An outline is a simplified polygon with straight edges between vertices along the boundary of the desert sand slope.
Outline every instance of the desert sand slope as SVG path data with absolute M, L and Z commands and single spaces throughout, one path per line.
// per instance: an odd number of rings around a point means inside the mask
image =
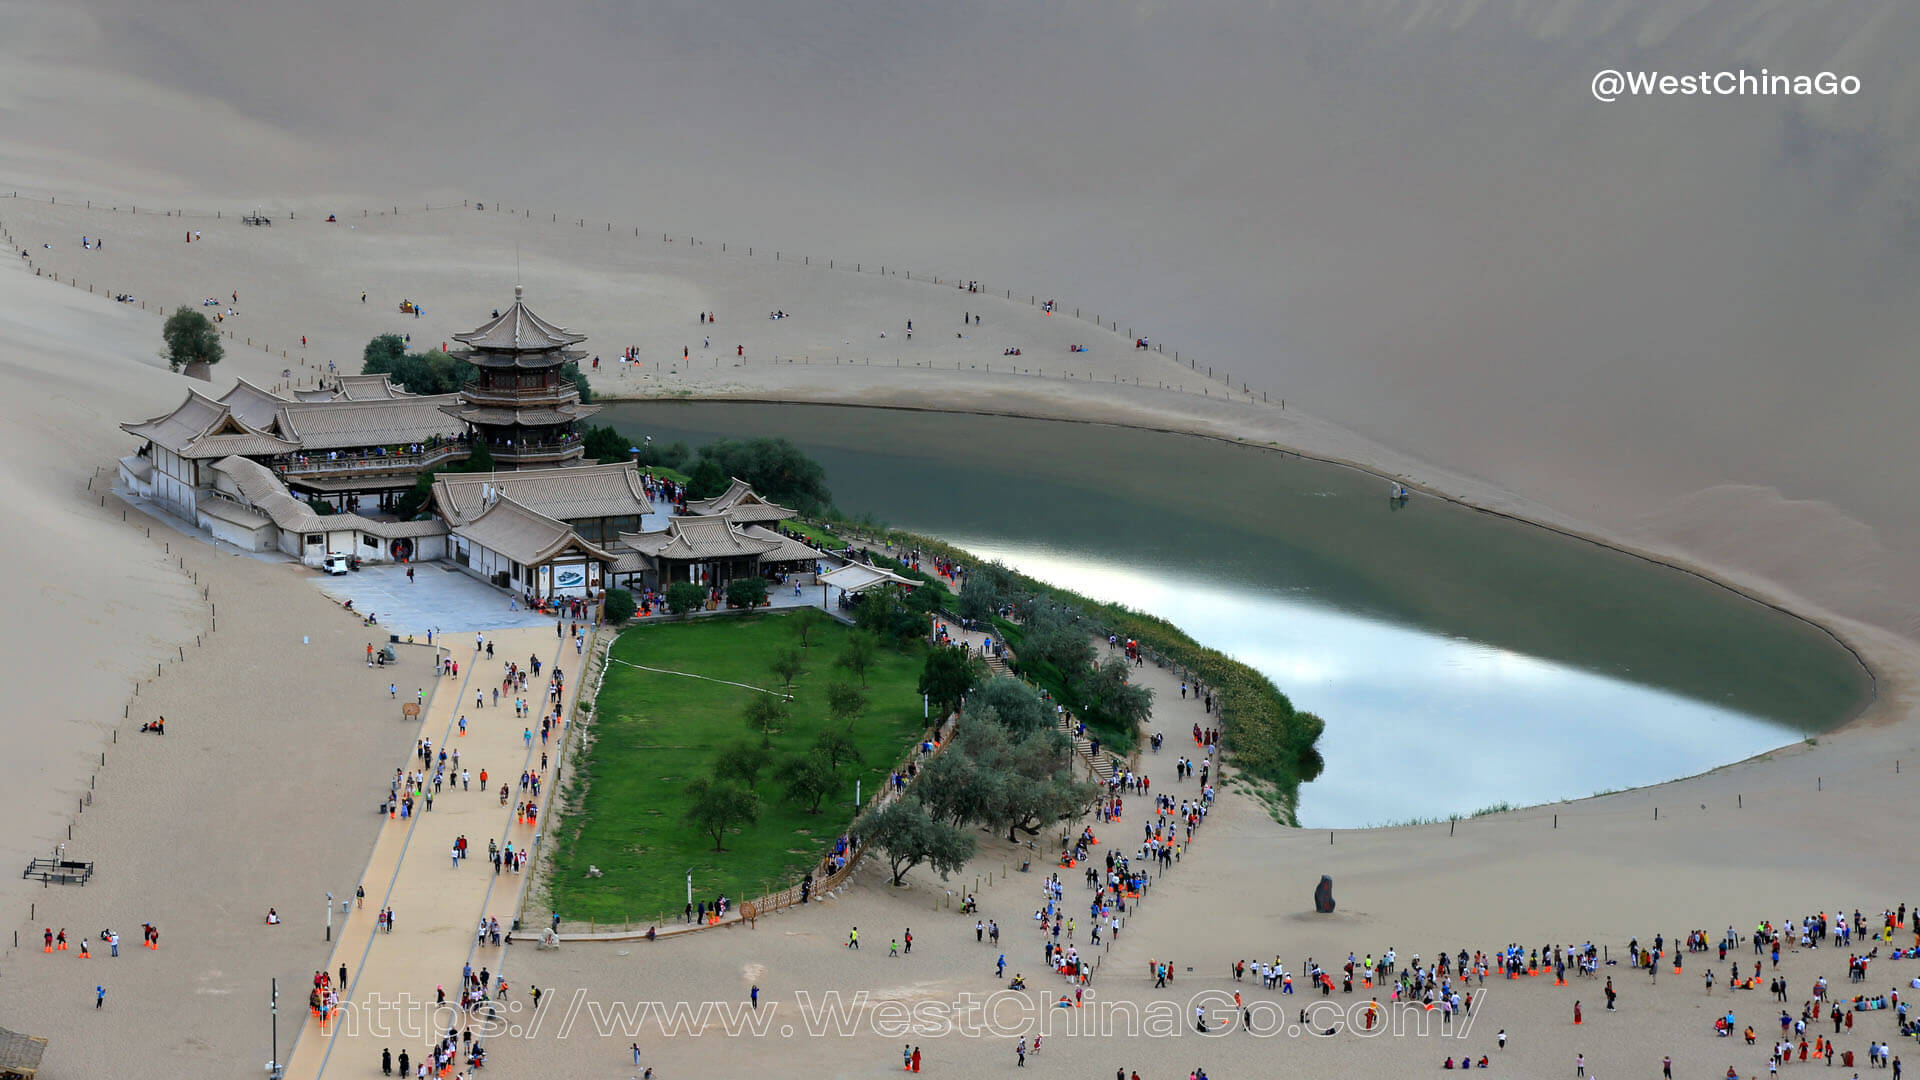
M 0 797 L 11 826 L 4 841 L 9 874 L 0 874 L 0 909 L 24 946 L 0 959 L 8 1025 L 53 1037 L 44 1076 L 132 1074 L 254 1076 L 267 1057 L 266 994 L 270 977 L 288 987 L 282 1037 L 301 1014 L 300 986 L 325 959 L 321 922 L 323 892 L 350 893 L 367 861 L 384 774 L 405 756 L 411 737 L 386 694 L 392 674 L 368 671 L 361 660 L 366 630 L 282 566 L 224 554 L 135 513 L 123 524 L 121 503 L 88 493 L 87 478 L 127 448 L 115 421 L 170 408 L 184 384 L 153 361 L 152 318 L 7 268 L 0 289 L 0 374 L 9 411 L 0 429 L 0 487 L 9 505 L 0 527 L 15 570 L 5 587 L 8 649 L 15 671 Z M 59 843 L 99 868 L 88 887 L 45 889 L 10 872 Z M 111 927 L 122 935 L 121 955 L 79 963 L 73 951 L 43 956 L 38 940 L 47 925 L 78 939 Z M 159 954 L 138 947 L 143 921 L 163 930 Z M 266 936 L 260 923 L 269 905 L 287 914 L 287 924 Z M 139 724 L 164 714 L 165 737 L 137 735 Z M 92 1009 L 94 986 L 108 986 L 109 1010 Z

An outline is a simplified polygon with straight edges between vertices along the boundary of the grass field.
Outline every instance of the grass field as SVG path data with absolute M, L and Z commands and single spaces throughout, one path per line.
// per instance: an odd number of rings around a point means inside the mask
M 865 765 L 842 767 L 846 792 L 815 815 L 785 799 L 779 782 L 765 775 L 756 786 L 765 806 L 758 824 L 727 835 L 725 852 L 714 852 L 711 837 L 684 824 L 684 787 L 709 771 L 725 748 L 760 737 L 741 717 L 755 691 L 718 682 L 634 669 L 617 660 L 775 690 L 782 682 L 768 670 L 775 649 L 798 644 L 791 615 L 756 615 L 702 619 L 629 629 L 614 644 L 611 665 L 598 699 L 591 749 L 568 782 L 569 801 L 581 807 L 560 824 L 548 899 L 565 920 L 647 925 L 664 912 L 676 919 L 686 901 L 686 874 L 691 868 L 696 899 L 711 899 L 723 891 L 736 903 L 797 881 L 850 822 L 856 776 L 870 797 L 924 729 L 917 685 L 923 653 L 880 650 L 867 676 L 869 704 L 851 729 Z M 825 687 L 846 673 L 833 665 L 852 630 L 829 620 L 814 633 L 804 672 L 794 681 L 792 719 L 773 739 L 774 764 L 807 748 L 826 726 Z M 588 866 L 598 866 L 603 877 L 587 877 Z

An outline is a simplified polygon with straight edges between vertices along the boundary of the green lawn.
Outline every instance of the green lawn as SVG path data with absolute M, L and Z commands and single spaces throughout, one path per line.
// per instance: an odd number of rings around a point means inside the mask
M 683 791 L 689 780 L 708 774 L 718 754 L 733 744 L 760 738 L 741 717 L 755 690 L 612 664 L 598 699 L 592 749 L 568 783 L 568 796 L 582 809 L 561 821 L 549 895 L 564 920 L 647 925 L 664 911 L 676 918 L 686 901 L 686 873 L 691 867 L 696 899 L 710 899 L 723 890 L 736 903 L 797 881 L 850 822 L 856 776 L 863 780 L 863 796 L 871 796 L 924 729 L 917 683 L 924 652 L 917 646 L 906 653 L 881 648 L 867 677 L 869 703 L 851 730 L 866 764 L 842 767 L 845 795 L 815 815 L 785 799 L 778 781 L 764 776 L 756 787 L 766 805 L 759 823 L 727 836 L 725 852 L 714 852 L 711 836 L 685 825 Z M 613 646 L 612 659 L 777 690 L 782 683 L 768 668 L 775 649 L 798 643 L 788 614 L 700 619 L 628 629 Z M 814 634 L 805 672 L 794 682 L 792 721 L 773 737 L 774 766 L 806 748 L 826 725 L 825 686 L 846 674 L 833 665 L 852 629 L 826 620 Z M 587 877 L 590 864 L 604 876 Z
M 837 550 L 846 547 L 848 542 L 845 536 L 832 531 L 820 525 L 805 522 L 797 518 L 791 518 L 780 523 L 780 527 L 786 531 L 808 538 L 814 542 Z

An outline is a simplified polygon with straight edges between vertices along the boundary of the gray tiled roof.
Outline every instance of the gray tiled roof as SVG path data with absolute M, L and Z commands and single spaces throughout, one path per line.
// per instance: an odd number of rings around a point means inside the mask
M 474 519 L 453 528 L 454 534 L 525 565 L 537 565 L 572 547 L 610 564 L 616 558 L 612 553 L 580 538 L 569 525 L 524 506 L 508 495 L 496 493 L 490 505 Z
M 337 399 L 333 401 L 286 403 L 277 411 L 276 430 L 307 451 L 423 443 L 435 437 L 456 437 L 464 432 L 462 425 L 444 411 L 444 406 L 458 402 L 457 394 L 361 400 Z
M 736 523 L 723 516 L 677 516 L 669 519 L 665 529 L 640 533 L 620 533 L 619 542 L 653 558 L 687 560 L 761 555 L 779 546 L 779 538 L 767 539 L 747 535 Z
M 729 488 L 719 496 L 705 500 L 689 500 L 686 505 L 690 513 L 698 515 L 727 514 L 741 524 L 777 521 L 796 516 L 797 511 L 772 503 L 755 493 L 747 483 L 734 477 Z
M 259 429 L 269 428 L 279 407 L 290 403 L 289 400 L 257 387 L 244 379 L 240 379 L 219 401 L 227 406 L 235 417 L 248 426 Z
M 389 376 L 384 374 L 349 374 L 336 376 L 334 393 L 337 398 L 358 401 L 403 398 L 413 396 L 393 384 Z
M 543 515 L 564 521 L 606 517 L 638 516 L 653 512 L 637 468 L 631 461 L 612 464 L 485 473 L 444 473 L 437 475 L 433 492 L 435 509 L 453 525 L 473 520 L 486 510 L 487 490 L 499 492 Z
M 504 312 L 473 331 L 453 335 L 454 339 L 480 351 L 536 353 L 558 350 L 585 340 L 585 335 L 572 333 L 535 315 L 523 302 L 522 286 L 515 285 L 515 302 Z

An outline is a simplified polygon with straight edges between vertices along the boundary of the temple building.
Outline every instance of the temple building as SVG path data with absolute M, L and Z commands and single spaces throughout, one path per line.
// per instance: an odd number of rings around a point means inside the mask
M 446 406 L 446 411 L 466 424 L 473 438 L 484 441 L 502 469 L 562 465 L 580 460 L 584 453 L 583 437 L 576 427 L 577 422 L 599 411 L 598 406 L 582 405 L 576 384 L 562 376 L 563 365 L 580 360 L 584 354 L 570 347 L 586 339 L 536 316 L 524 304 L 522 287 L 516 284 L 514 304 L 476 330 L 453 336 L 467 347 L 451 354 L 476 368 L 476 377 L 460 390 L 458 403 Z
M 616 583 L 627 587 L 660 589 L 675 582 L 689 581 L 720 589 L 736 578 L 799 571 L 811 573 L 823 555 L 808 545 L 759 525 L 743 524 L 728 512 L 710 515 L 687 514 L 669 518 L 662 529 L 621 535 L 616 550 L 620 556 L 613 569 Z M 747 490 L 757 505 L 792 514 L 789 510 L 765 502 Z M 737 479 L 735 487 L 746 487 Z
M 419 473 L 467 458 L 469 450 L 461 424 L 444 412 L 455 396 L 415 396 L 397 390 L 381 376 L 354 378 L 350 392 L 337 386 L 319 401 L 282 398 L 243 380 L 217 400 L 190 388 L 183 403 L 168 414 L 120 426 L 143 441 L 142 447 L 119 462 L 122 481 L 131 493 L 152 499 L 183 518 L 196 522 L 201 495 L 215 488 L 214 463 L 235 455 L 264 465 L 298 496 L 353 509 L 362 495 L 384 503 L 413 485 Z
M 443 560 L 495 586 L 542 599 L 595 596 L 614 586 L 660 589 L 679 581 L 718 589 L 742 577 L 809 579 L 829 557 L 778 530 L 796 512 L 766 500 L 739 478 L 715 498 L 688 501 L 678 515 L 649 499 L 649 484 L 633 461 L 587 464 L 578 422 L 599 410 L 580 403 L 577 386 L 560 374 L 583 338 L 530 313 L 517 286 L 513 305 L 473 332 L 455 336 L 477 374 L 457 395 L 408 395 L 383 375 L 343 375 L 285 398 L 242 380 L 217 399 L 189 387 L 184 402 L 167 414 L 120 426 L 142 444 L 118 464 L 123 490 L 193 524 L 218 540 L 254 552 L 278 551 L 315 568 L 341 556 L 363 563 Z M 392 510 L 423 474 L 469 460 L 476 440 L 485 441 L 497 466 L 492 472 L 435 472 L 426 512 L 404 521 Z

